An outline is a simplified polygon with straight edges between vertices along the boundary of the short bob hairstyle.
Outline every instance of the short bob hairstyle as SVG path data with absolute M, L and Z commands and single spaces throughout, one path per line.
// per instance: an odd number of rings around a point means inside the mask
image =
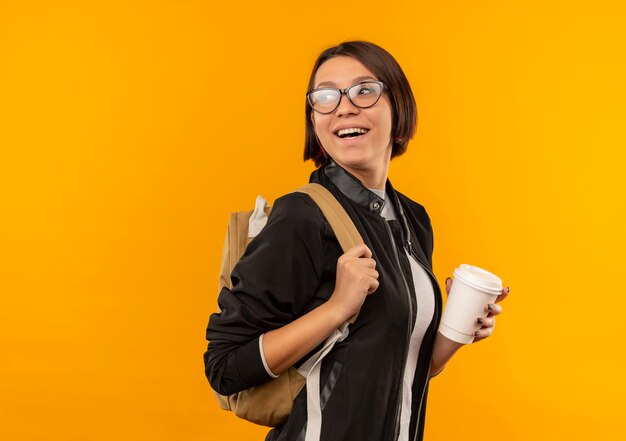
M 370 42 L 362 41 L 348 41 L 327 49 L 320 54 L 315 63 L 310 77 L 307 92 L 313 90 L 315 77 L 320 66 L 329 59 L 339 56 L 349 56 L 359 61 L 387 86 L 386 90 L 390 101 L 392 113 L 392 136 L 393 141 L 391 158 L 401 155 L 406 151 L 408 142 L 414 134 L 417 122 L 417 110 L 414 96 L 408 81 L 400 66 L 393 56 L 384 49 Z M 329 159 L 320 145 L 311 119 L 313 110 L 309 103 L 305 99 L 306 130 L 305 137 L 304 160 L 312 159 L 317 167 L 328 165 Z

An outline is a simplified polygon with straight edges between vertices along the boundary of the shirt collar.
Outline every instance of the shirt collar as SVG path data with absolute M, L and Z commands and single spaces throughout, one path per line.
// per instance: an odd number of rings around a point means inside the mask
M 356 178 L 340 166 L 331 160 L 329 164 L 322 168 L 323 173 L 344 195 L 357 204 L 373 213 L 380 215 L 385 205 L 385 200 L 368 189 Z M 400 219 L 403 226 L 406 241 L 410 246 L 411 240 L 411 235 L 409 226 L 401 203 L 388 178 L 385 190 L 389 200 L 386 202 L 395 205 L 396 216 Z M 319 169 L 313 173 L 312 177 L 321 170 Z
M 384 199 L 380 197 L 368 189 L 357 179 L 333 161 L 323 168 L 324 173 L 342 193 L 354 202 L 374 213 L 379 214 L 382 210 L 385 203 Z

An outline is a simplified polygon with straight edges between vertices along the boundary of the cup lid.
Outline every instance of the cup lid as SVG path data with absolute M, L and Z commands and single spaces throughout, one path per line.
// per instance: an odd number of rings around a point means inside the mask
M 462 282 L 474 288 L 494 295 L 498 295 L 502 293 L 502 280 L 495 275 L 481 268 L 467 264 L 462 264 L 453 271 L 455 278 L 459 278 Z

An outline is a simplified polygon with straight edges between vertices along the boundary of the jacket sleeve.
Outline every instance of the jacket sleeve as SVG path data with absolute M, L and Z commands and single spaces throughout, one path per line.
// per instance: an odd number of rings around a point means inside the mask
M 234 268 L 231 275 L 233 290 L 223 288 L 218 297 L 220 312 L 211 315 L 207 330 L 208 348 L 204 355 L 205 371 L 212 388 L 222 395 L 228 395 L 268 381 L 272 378 L 265 369 L 260 351 L 259 338 L 265 332 L 284 326 L 301 315 L 315 295 L 324 265 L 324 254 L 322 236 L 324 220 L 320 210 L 310 198 L 303 194 L 293 193 L 276 200 L 267 224 L 256 238 L 249 244 L 244 255 Z

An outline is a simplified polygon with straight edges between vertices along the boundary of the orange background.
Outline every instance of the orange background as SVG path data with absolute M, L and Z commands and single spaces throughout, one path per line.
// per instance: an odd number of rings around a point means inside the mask
M 472 1 L 338 2 L 324 0 L 306 4 L 179 1 L 3 1 L 0 5 L 0 298 L 0 438 L 4 440 L 262 440 L 266 429 L 243 422 L 218 409 L 204 377 L 202 359 L 206 322 L 216 305 L 217 271 L 228 212 L 251 208 L 258 192 L 271 200 L 305 182 L 313 165 L 301 161 L 304 130 L 304 92 L 314 59 L 323 48 L 347 39 L 367 39 L 384 46 L 399 60 L 413 86 L 420 112 L 418 132 L 405 156 L 392 162 L 390 177 L 396 188 L 427 206 L 435 228 L 435 271 L 442 282 L 460 262 L 482 266 L 500 275 L 512 287 L 493 337 L 461 350 L 431 386 L 426 433 L 427 440 L 624 440 L 623 412 L 626 407 L 623 270 L 625 194 L 624 190 L 626 71 L 624 59 L 626 6 L 620 1 Z

